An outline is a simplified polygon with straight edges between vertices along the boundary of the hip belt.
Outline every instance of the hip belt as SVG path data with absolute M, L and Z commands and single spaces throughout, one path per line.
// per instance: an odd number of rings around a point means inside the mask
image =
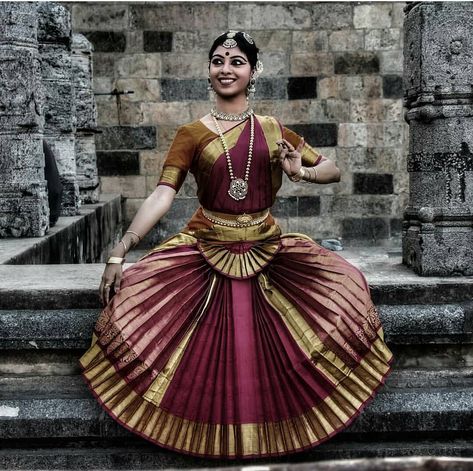
M 269 209 L 254 213 L 233 214 L 211 211 L 202 207 L 202 213 L 206 219 L 215 224 L 230 227 L 247 227 L 260 224 L 265 221 L 269 214 Z

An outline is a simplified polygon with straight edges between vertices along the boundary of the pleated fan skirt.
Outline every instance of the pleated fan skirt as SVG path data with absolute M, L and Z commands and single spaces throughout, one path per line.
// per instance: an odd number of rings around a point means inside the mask
M 280 456 L 305 450 L 320 444 L 347 427 L 371 401 L 390 373 L 393 355 L 384 341 L 383 329 L 363 274 L 344 259 L 307 238 L 288 235 L 279 238 L 277 250 L 264 268 L 247 277 L 232 276 L 218 269 L 218 263 L 210 263 L 205 251 L 192 238 L 154 250 L 124 271 L 120 290 L 100 315 L 94 329 L 91 346 L 80 359 L 83 378 L 103 409 L 122 426 L 161 447 L 200 457 L 229 459 Z

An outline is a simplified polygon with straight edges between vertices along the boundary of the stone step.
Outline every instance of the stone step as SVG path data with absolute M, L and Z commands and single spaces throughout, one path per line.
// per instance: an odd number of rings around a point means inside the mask
M 63 309 L 27 310 L 0 310 L 0 350 L 49 349 L 70 349 L 83 350 L 89 347 L 93 328 L 99 315 L 99 309 Z M 379 312 L 387 343 L 399 345 L 448 344 L 473 344 L 473 301 L 464 303 L 433 305 L 378 305 Z
M 57 264 L 48 265 L 0 265 L 0 309 L 83 309 L 100 308 L 98 289 L 104 266 L 103 264 L 81 264 L 77 265 Z M 376 248 L 372 248 L 373 254 L 366 253 L 361 249 L 346 250 L 338 253 L 362 270 L 370 285 L 373 298 L 377 305 L 387 304 L 391 305 L 410 304 L 440 304 L 472 301 L 473 297 L 473 277 L 419 277 L 402 265 L 399 256 L 389 256 L 385 249 L 377 255 Z
M 61 446 L 56 443 L 48 447 L 41 444 L 33 447 L 11 448 L 0 450 L 0 470 L 7 470 L 125 470 L 132 471 L 137 470 L 166 469 L 171 470 L 186 469 L 191 470 L 221 466 L 230 471 L 239 471 L 241 466 L 257 465 L 252 471 L 272 471 L 267 466 L 281 464 L 286 469 L 296 469 L 304 463 L 323 460 L 349 460 L 390 457 L 389 469 L 407 470 L 420 469 L 434 469 L 429 467 L 419 468 L 415 466 L 432 460 L 432 457 L 451 457 L 450 466 L 435 469 L 449 469 L 457 471 L 464 471 L 471 469 L 472 463 L 469 458 L 452 458 L 473 456 L 473 441 L 467 438 L 451 440 L 405 440 L 393 442 L 372 440 L 364 442 L 340 440 L 338 436 L 310 450 L 289 456 L 258 459 L 234 460 L 224 460 L 198 458 L 176 453 L 151 444 L 118 443 L 99 446 L 95 444 L 75 442 Z M 358 470 L 357 463 L 350 462 L 337 469 Z M 386 462 L 366 469 L 386 469 Z M 325 463 L 317 463 L 317 465 L 327 464 L 326 468 L 319 468 L 328 471 L 336 468 Z M 317 469 L 314 462 L 310 469 Z M 281 471 L 280 466 L 273 471 Z M 291 463 L 291 468 L 284 465 Z
M 472 371 L 469 369 L 455 372 L 437 372 L 437 376 L 430 372 L 430 379 L 420 371 L 408 373 L 403 379 L 404 372 L 395 372 L 387 378 L 386 384 L 355 421 L 340 434 L 356 437 L 366 434 L 376 434 L 377 439 L 404 439 L 410 434 L 418 434 L 418 438 L 453 438 L 465 433 L 473 434 L 473 412 Z M 83 379 L 79 376 L 51 377 L 4 377 L 0 379 L 0 440 L 13 441 L 24 444 L 25 440 L 42 439 L 101 439 L 133 436 L 130 432 L 115 422 L 102 409 L 87 388 Z

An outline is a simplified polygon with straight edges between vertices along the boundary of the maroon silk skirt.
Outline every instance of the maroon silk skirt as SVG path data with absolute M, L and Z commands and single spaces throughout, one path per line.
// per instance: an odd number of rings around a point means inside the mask
M 314 447 L 346 428 L 372 400 L 391 370 L 393 355 L 385 343 L 383 330 L 363 274 L 340 256 L 324 248 L 302 234 L 282 234 L 270 216 L 263 224 L 246 228 L 230 228 L 202 223 L 201 213 L 182 232 L 164 242 L 124 271 L 120 290 L 102 312 L 95 326 L 91 346 L 80 359 L 82 374 L 88 386 L 105 411 L 124 427 L 159 446 L 194 456 L 213 458 L 248 458 L 285 455 Z

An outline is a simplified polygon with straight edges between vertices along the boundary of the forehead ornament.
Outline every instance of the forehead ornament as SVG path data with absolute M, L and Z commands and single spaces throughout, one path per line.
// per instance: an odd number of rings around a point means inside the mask
M 254 42 L 252 38 L 248 33 L 244 32 L 243 31 L 243 35 L 246 40 L 249 44 L 254 44 Z
M 237 47 L 237 43 L 234 39 L 230 38 L 228 38 L 223 42 L 222 46 L 226 48 L 232 48 Z

